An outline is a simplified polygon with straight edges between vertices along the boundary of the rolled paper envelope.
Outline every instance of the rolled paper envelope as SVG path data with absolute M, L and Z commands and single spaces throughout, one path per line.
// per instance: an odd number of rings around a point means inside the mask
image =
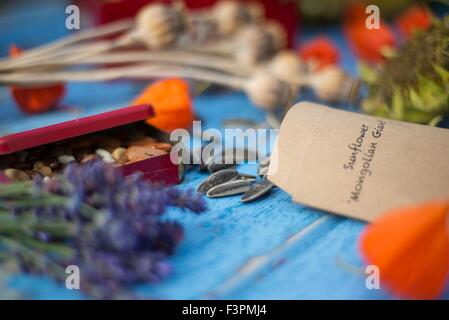
M 283 120 L 271 158 L 268 179 L 291 195 L 295 202 L 349 217 L 370 221 L 392 208 L 432 200 L 449 199 L 449 130 L 385 119 L 335 109 L 307 102 L 303 102 L 293 106 Z

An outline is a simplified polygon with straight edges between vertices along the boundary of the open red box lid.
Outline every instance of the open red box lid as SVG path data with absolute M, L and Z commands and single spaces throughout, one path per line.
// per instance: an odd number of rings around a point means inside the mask
M 108 112 L 69 121 L 57 124 L 0 137 L 0 156 L 35 147 L 79 136 L 104 130 L 148 119 L 155 115 L 153 108 L 149 105 L 136 105 Z

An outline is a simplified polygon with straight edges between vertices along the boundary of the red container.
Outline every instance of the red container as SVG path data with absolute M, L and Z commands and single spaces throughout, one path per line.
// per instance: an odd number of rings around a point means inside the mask
M 160 141 L 167 142 L 166 137 L 163 133 L 143 122 L 154 115 L 153 108 L 149 105 L 138 105 L 96 115 L 73 120 L 49 126 L 0 137 L 0 164 L 3 156 L 45 145 L 50 145 L 54 143 L 60 143 L 66 140 L 91 134 L 104 132 L 106 135 L 108 130 L 128 125 L 132 126 L 137 125 L 141 126 L 143 130 L 152 131 L 153 137 L 156 132 Z M 182 165 L 172 163 L 169 152 L 168 154 L 125 164 L 121 166 L 125 175 L 128 175 L 139 171 L 143 173 L 145 178 L 154 182 L 161 182 L 169 185 L 179 183 L 182 177 Z M 0 173 L 0 184 L 6 180 L 3 174 Z

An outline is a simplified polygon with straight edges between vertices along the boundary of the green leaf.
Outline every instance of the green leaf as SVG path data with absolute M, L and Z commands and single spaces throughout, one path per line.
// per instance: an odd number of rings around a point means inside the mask
M 437 116 L 435 113 L 409 108 L 405 114 L 403 120 L 406 121 L 415 123 L 426 124 L 430 123 Z
M 399 89 L 398 88 L 394 88 L 393 90 L 392 103 L 391 113 L 393 118 L 398 120 L 402 120 L 404 115 L 404 105 L 403 98 Z
M 426 108 L 426 107 L 423 102 L 421 97 L 419 95 L 414 89 L 410 89 L 409 92 L 409 97 L 412 107 L 421 110 L 425 110 Z
M 430 126 L 435 127 L 442 121 L 443 117 L 444 116 L 440 115 L 435 117 L 427 124 Z
M 445 85 L 448 85 L 449 83 L 449 71 L 445 69 L 445 68 L 437 64 L 434 64 L 433 66 L 435 70 L 442 79 L 444 81 Z
M 363 63 L 358 63 L 358 69 L 360 77 L 362 80 L 369 84 L 375 84 L 378 78 L 378 73 L 375 69 L 371 67 L 367 64 Z

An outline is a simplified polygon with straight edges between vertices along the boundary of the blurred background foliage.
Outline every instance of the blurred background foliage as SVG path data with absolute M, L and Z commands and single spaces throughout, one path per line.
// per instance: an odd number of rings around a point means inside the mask
M 302 15 L 304 24 L 320 24 L 329 23 L 327 24 L 338 22 L 343 17 L 347 7 L 353 4 L 376 5 L 380 8 L 381 14 L 383 19 L 387 19 L 393 17 L 414 3 L 433 5 L 437 7 L 443 3 L 448 3 L 446 0 L 432 1 L 394 0 L 333 0 L 299 0 L 298 3 L 299 9 Z

